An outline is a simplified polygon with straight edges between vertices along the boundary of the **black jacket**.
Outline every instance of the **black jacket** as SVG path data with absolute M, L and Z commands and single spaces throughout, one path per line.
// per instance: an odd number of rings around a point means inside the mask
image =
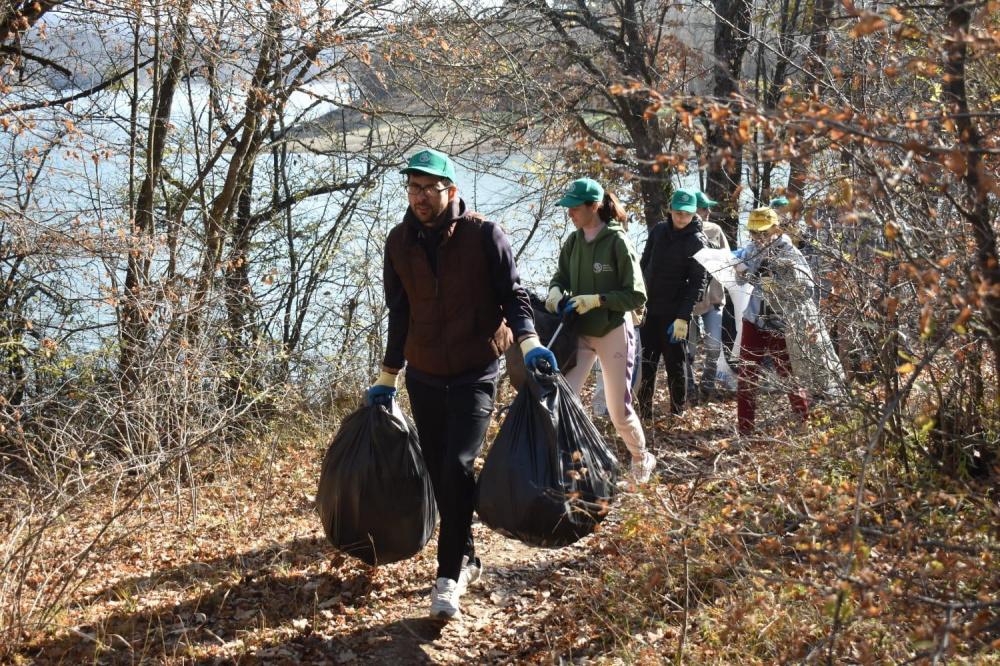
M 693 309 L 708 282 L 708 275 L 704 267 L 692 257 L 701 249 L 709 245 L 703 233 L 700 218 L 696 216 L 683 230 L 675 230 L 670 220 L 656 225 L 650 232 L 640 263 L 645 279 L 648 299 L 646 305 L 649 313 L 667 320 L 680 319 L 690 320 Z

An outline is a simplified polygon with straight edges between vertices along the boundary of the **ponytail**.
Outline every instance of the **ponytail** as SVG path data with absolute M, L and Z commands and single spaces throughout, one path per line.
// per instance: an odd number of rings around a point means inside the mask
M 597 212 L 602 221 L 609 224 L 612 220 L 616 220 L 626 225 L 628 217 L 627 213 L 615 195 L 610 192 L 605 192 L 604 198 Z

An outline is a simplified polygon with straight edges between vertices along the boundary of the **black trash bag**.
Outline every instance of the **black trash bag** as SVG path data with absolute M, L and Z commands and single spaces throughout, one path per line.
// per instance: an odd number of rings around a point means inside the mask
M 722 336 L 723 350 L 726 362 L 733 371 L 737 369 L 739 361 L 738 354 L 734 355 L 735 341 L 738 333 L 736 315 L 732 298 L 727 298 L 723 307 L 722 328 Z
M 345 419 L 325 455 L 318 490 L 317 505 L 327 539 L 338 549 L 371 565 L 387 564 L 412 557 L 426 545 L 435 527 L 437 514 L 432 485 L 421 454 L 417 432 L 412 422 L 394 400 L 390 408 L 378 405 L 360 408 Z
M 568 373 L 576 364 L 578 337 L 576 329 L 578 317 L 569 317 L 550 349 L 556 357 L 560 372 Z M 549 345 L 562 319 L 557 315 L 550 313 L 546 310 L 544 301 L 529 291 L 536 331 L 542 344 Z M 519 345 L 513 344 L 505 352 L 507 373 L 512 386 L 519 392 L 524 383 L 527 372 Z
M 532 371 L 513 403 L 487 456 L 478 482 L 477 511 L 482 522 L 502 534 L 535 546 L 558 547 L 568 545 L 591 533 L 608 513 L 616 487 L 618 461 L 585 412 L 581 404 L 561 374 Z

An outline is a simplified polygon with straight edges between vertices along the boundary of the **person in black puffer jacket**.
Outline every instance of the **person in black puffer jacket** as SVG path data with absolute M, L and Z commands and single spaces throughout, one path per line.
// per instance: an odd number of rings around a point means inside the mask
M 645 419 L 651 419 L 657 360 L 662 353 L 667 374 L 672 415 L 682 413 L 686 397 L 687 331 L 694 306 L 700 299 L 707 283 L 707 271 L 692 255 L 709 244 L 702 231 L 702 223 L 696 212 L 696 191 L 680 189 L 674 192 L 671 201 L 671 221 L 656 225 L 650 232 L 640 263 L 644 275 L 648 295 L 646 320 L 640 331 L 643 354 L 642 379 L 638 394 L 639 414 Z

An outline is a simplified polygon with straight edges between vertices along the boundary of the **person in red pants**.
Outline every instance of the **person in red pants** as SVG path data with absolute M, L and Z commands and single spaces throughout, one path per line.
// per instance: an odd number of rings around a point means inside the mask
M 765 358 L 771 358 L 775 368 L 782 377 L 791 377 L 791 371 L 786 334 L 789 323 L 797 321 L 796 314 L 812 295 L 813 283 L 811 273 L 804 258 L 788 237 L 781 232 L 777 213 L 768 206 L 751 211 L 748 222 L 751 243 L 735 255 L 742 260 L 735 268 L 740 282 L 750 282 L 754 288 L 743 315 L 741 347 L 741 361 L 738 374 L 737 399 L 738 432 L 743 436 L 754 432 L 757 393 L 761 376 L 760 367 Z M 787 393 L 794 411 L 804 419 L 808 418 L 809 408 L 808 392 L 798 386 Z

